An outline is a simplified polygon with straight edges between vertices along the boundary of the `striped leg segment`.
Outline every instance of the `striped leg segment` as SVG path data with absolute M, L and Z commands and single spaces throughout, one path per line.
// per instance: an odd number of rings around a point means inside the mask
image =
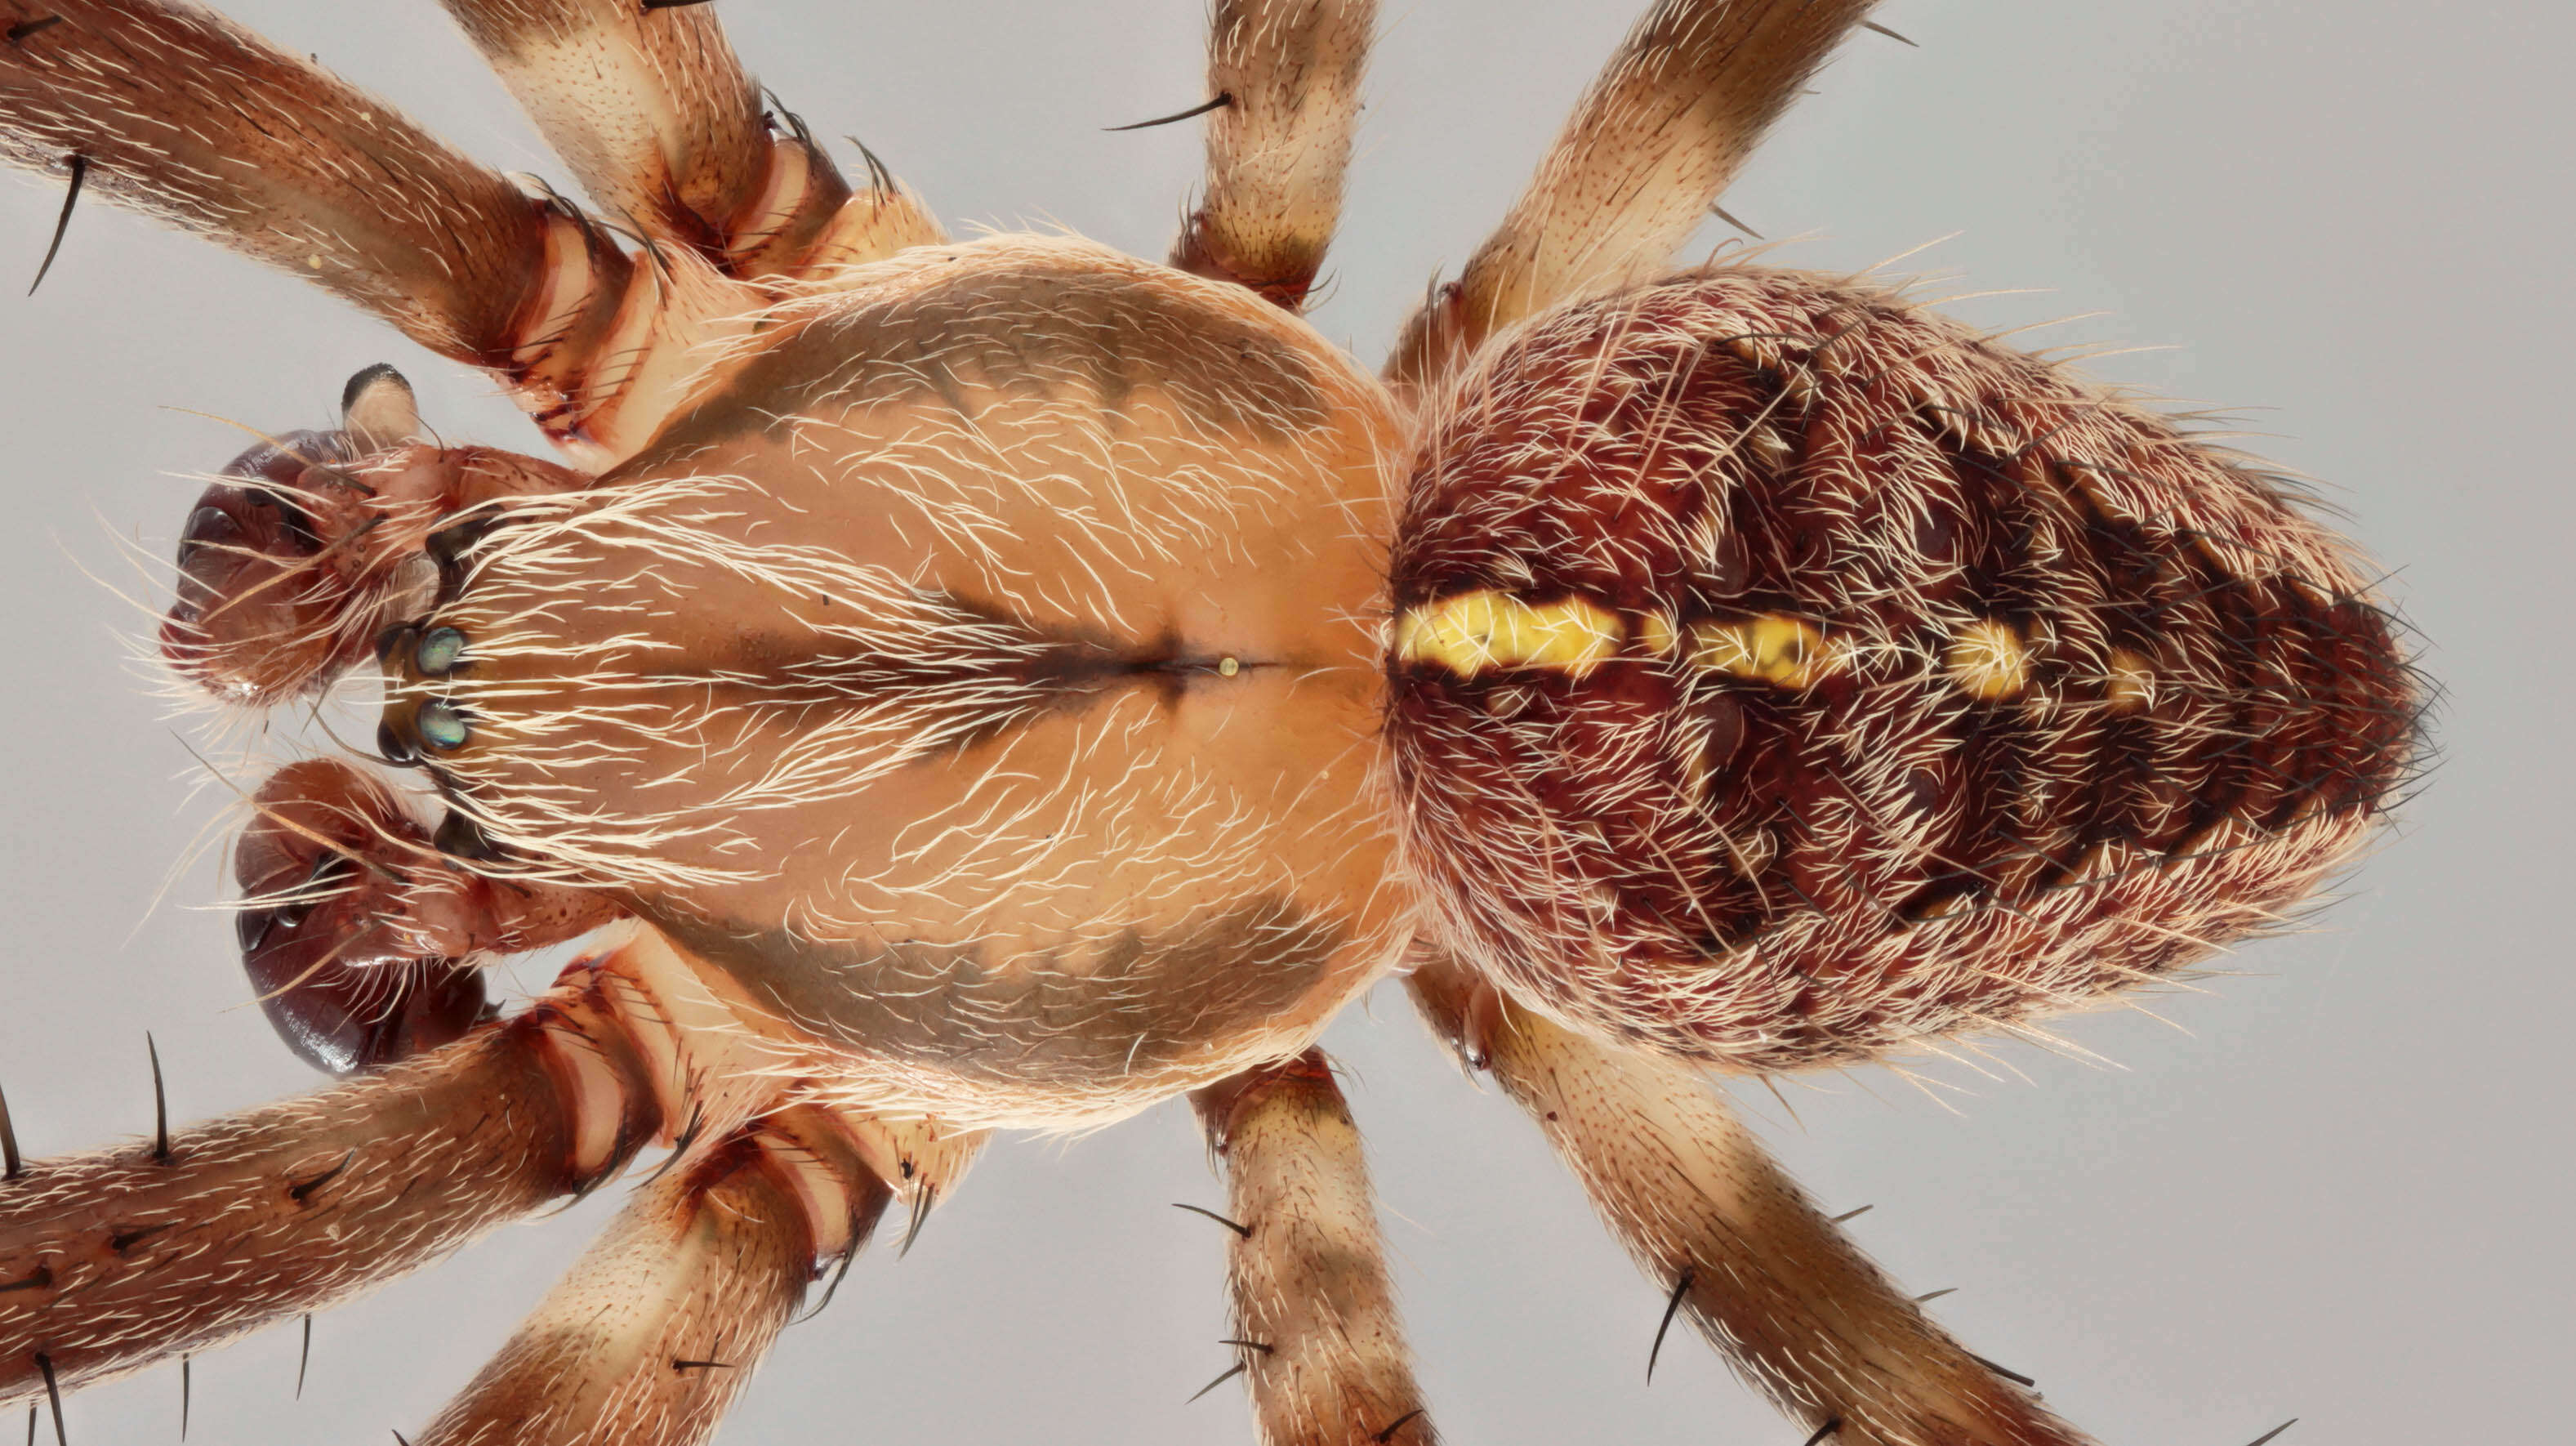
M 1836 1446 L 2076 1446 L 2089 1440 L 1953 1341 L 1819 1213 L 1692 1069 L 1653 1056 L 1623 1051 L 1566 1030 L 1510 1003 L 1469 970 L 1446 961 L 1424 964 L 1409 983 L 1432 1028 L 1471 1064 L 1486 1068 L 1541 1127 L 1616 1235 L 1742 1375 Z
M 1171 264 L 1201 275 L 1244 284 L 1291 311 L 1302 307 L 1337 223 L 1359 106 L 1359 88 L 1375 20 L 1376 0 L 1217 0 L 1210 41 L 1209 95 L 1222 100 L 1208 119 L 1206 191 L 1175 249 Z
M 1432 1446 L 1436 1436 L 1414 1379 L 1377 1237 L 1375 1207 L 1354 1123 L 1320 1050 L 1234 1078 L 1192 1096 L 1212 1149 L 1223 1161 L 1229 1185 L 1230 1288 L 1238 1349 L 1264 1446 Z
M 0 159 L 38 171 L 62 171 L 78 158 L 87 188 L 306 278 L 387 319 L 421 344 L 456 359 L 507 369 L 524 341 L 522 313 L 540 292 L 553 250 L 571 247 L 615 295 L 628 265 L 612 246 L 521 193 L 506 179 L 452 151 L 373 98 L 204 9 L 138 0 L 0 0 L 0 24 L 13 38 L 0 48 Z M 565 316 L 561 324 L 576 331 L 606 325 L 605 313 Z
M 803 1105 L 764 1117 L 686 1158 L 645 1187 L 546 1298 L 493 1362 L 418 1437 L 419 1446 L 573 1446 L 679 1446 L 706 1440 L 791 1315 L 821 1261 L 846 1257 L 863 1246 L 893 1196 L 836 1116 Z
M 0 1186 L 0 1407 L 103 1378 L 333 1304 L 435 1260 L 481 1233 L 603 1179 L 660 1129 L 661 1114 L 618 1002 L 579 969 L 528 1012 L 380 1073 L 173 1135 L 165 1152 L 149 1143 L 32 1165 Z
M 1388 381 L 1399 386 L 1431 386 L 1495 331 L 1548 306 L 1645 278 L 1668 264 L 1768 128 L 1875 0 L 1657 0 L 1579 104 L 1522 198 L 1461 272 L 1409 320 L 1387 365 Z
M 941 239 L 938 227 L 911 196 L 877 173 L 879 184 L 858 195 L 791 116 L 777 135 L 756 86 L 733 53 L 712 5 L 641 5 L 635 0 L 442 0 L 595 201 L 657 241 L 690 246 L 723 269 L 742 277 L 794 273 L 822 263 L 872 260 L 906 246 Z

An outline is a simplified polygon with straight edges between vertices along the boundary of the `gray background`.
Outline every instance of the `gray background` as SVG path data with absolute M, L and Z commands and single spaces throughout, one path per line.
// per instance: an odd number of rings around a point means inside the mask
M 2073 1021 L 2066 1032 L 2117 1069 L 2002 1046 L 2019 1079 L 1938 1067 L 1939 1102 L 1881 1070 L 1787 1085 L 1798 1119 L 1739 1089 L 1793 1169 L 1834 1209 L 1875 1203 L 1856 1233 L 1909 1286 L 1961 1288 L 1936 1309 L 1976 1350 L 2038 1377 L 2051 1402 L 2110 1441 L 2236 1446 L 2292 1415 L 2291 1443 L 2544 1439 L 2563 1429 L 2568 1259 L 2561 1071 L 2569 808 L 2565 432 L 2570 18 L 2562 7 L 1892 0 L 1880 16 L 1923 48 L 1860 36 L 1727 199 L 1800 265 L 1856 267 L 1957 231 L 1910 265 L 1959 274 L 1947 291 L 2048 287 L 1958 308 L 1994 326 L 2106 310 L 2041 338 L 2163 345 L 2095 369 L 2245 415 L 2271 457 L 2326 480 L 2427 639 L 2425 665 L 2447 688 L 2441 774 L 2319 928 L 2247 949 L 2209 995 Z M 437 362 L 295 283 L 101 208 L 84 208 L 42 293 L 0 297 L 9 523 L 0 533 L 14 656 L 0 890 L 13 934 L 0 961 L 0 1072 L 29 1150 L 54 1155 L 149 1128 L 142 1031 L 157 1031 L 178 1115 L 195 1119 L 313 1085 L 243 1001 L 213 859 L 189 860 L 229 819 L 128 654 L 146 623 L 112 588 L 160 600 L 118 542 L 164 556 L 195 488 L 172 474 L 219 465 L 243 440 L 185 407 L 272 429 L 327 424 L 342 378 L 378 358 L 406 366 L 444 434 L 534 448 L 534 432 L 476 376 Z M 1183 1113 L 1170 1105 L 1089 1139 L 999 1147 L 903 1262 L 874 1252 L 826 1317 L 792 1330 L 722 1437 L 732 1442 L 1191 1442 L 1250 1438 L 1234 1388 L 1181 1404 L 1223 1365 L 1219 1231 L 1166 1205 L 1221 1198 Z M 1350 1067 L 1424 1380 L 1454 1443 L 1796 1441 L 1693 1342 L 1641 1383 L 1660 1292 L 1631 1271 L 1518 1114 L 1449 1071 L 1396 995 L 1383 991 L 1328 1041 Z M 1099 133 L 1198 100 L 1199 0 L 1054 3 L 725 0 L 740 51 L 824 135 L 859 132 L 956 223 L 1057 224 L 1159 255 L 1197 168 L 1196 129 Z M 1331 298 L 1315 322 L 1373 362 L 1433 267 L 1465 257 L 1640 4 L 1408 0 L 1390 5 Z M 197 1363 L 195 1441 L 387 1441 L 458 1387 L 615 1203 L 600 1199 L 321 1320 L 301 1402 L 290 1326 Z M 236 0 L 243 19 L 373 86 L 501 166 L 560 173 L 429 4 Z M 73 1440 L 143 1442 L 175 1434 L 177 1372 L 163 1367 L 74 1400 Z M 0 277 L 32 274 L 59 192 L 0 186 Z

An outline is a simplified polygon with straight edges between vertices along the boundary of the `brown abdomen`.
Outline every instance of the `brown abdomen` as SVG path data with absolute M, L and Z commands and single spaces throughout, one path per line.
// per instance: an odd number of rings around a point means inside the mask
M 2159 976 L 2280 919 L 2368 837 L 2414 756 L 2417 692 L 2390 625 L 2337 540 L 2241 460 L 2180 437 L 2167 421 L 1874 288 L 1794 272 L 1718 270 L 1555 313 L 1484 357 L 1433 417 L 1408 482 L 1393 559 L 1388 734 L 1405 844 L 1432 934 L 1548 1014 L 1683 1056 L 1766 1070 L 1867 1057 L 1924 1035 L 2013 1023 Z

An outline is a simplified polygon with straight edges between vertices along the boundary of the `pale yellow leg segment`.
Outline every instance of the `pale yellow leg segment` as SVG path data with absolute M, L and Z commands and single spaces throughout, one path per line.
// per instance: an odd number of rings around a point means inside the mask
M 1431 1446 L 1437 1438 L 1417 1388 L 1378 1241 L 1375 1207 L 1354 1123 L 1320 1050 L 1236 1077 L 1193 1096 L 1212 1149 L 1222 1158 L 1229 1185 L 1230 1270 L 1235 1335 L 1263 1446 Z
M 1584 97 L 1522 198 L 1461 273 L 1409 320 L 1386 369 L 1389 382 L 1400 387 L 1433 386 L 1488 336 L 1541 309 L 1652 275 L 1668 265 L 1767 129 L 1875 0 L 1658 0 Z
M 1207 120 L 1207 179 L 1205 192 L 1174 251 L 1173 265 L 1194 273 L 1247 285 L 1290 311 L 1301 308 L 1336 227 L 1359 106 L 1359 88 L 1375 21 L 1376 0 L 1216 0 L 1210 37 L 1209 96 L 1225 100 Z
M 642 1189 L 472 1384 L 417 1437 L 418 1446 L 573 1446 L 679 1446 L 708 1439 L 813 1280 L 817 1264 L 860 1248 L 893 1197 L 835 1115 L 808 1105 L 772 1114 L 690 1155 Z
M 646 7 L 635 0 L 442 0 L 598 205 L 660 244 L 688 244 L 728 273 L 747 278 L 800 273 L 817 263 L 875 259 L 902 246 L 939 238 L 936 224 L 888 180 L 857 196 L 819 147 L 799 131 L 774 135 L 759 90 L 733 53 L 712 4 Z
M 1963 1350 L 1853 1246 L 1774 1163 L 1694 1070 L 1577 1035 L 1512 1004 L 1462 965 L 1426 962 L 1409 983 L 1432 1027 L 1473 1065 L 1482 1065 L 1541 1127 L 1621 1242 L 1739 1372 L 1783 1407 L 1837 1446 L 2077 1446 L 2091 1439 L 2048 1413 L 2036 1399 Z

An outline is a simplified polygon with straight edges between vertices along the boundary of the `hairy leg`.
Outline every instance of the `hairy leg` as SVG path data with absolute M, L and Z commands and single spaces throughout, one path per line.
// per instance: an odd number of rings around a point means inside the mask
M 895 1193 L 868 1162 L 852 1132 L 884 1132 L 876 1124 L 801 1105 L 764 1117 L 687 1156 L 644 1187 L 470 1386 L 446 1407 L 418 1439 L 419 1446 L 611 1446 L 681 1446 L 707 1440 L 786 1322 L 821 1262 L 845 1260 L 863 1246 Z
M 658 428 L 705 360 L 699 347 L 740 333 L 742 315 L 764 299 L 691 255 L 656 254 L 640 267 L 566 202 L 538 198 L 444 146 L 378 100 L 204 9 L 157 0 L 0 0 L 0 24 L 13 38 L 0 48 L 0 159 L 34 170 L 71 170 L 105 196 L 304 277 L 381 316 L 433 351 L 496 371 L 551 437 L 594 471 L 627 456 Z
M 150 1142 L 30 1165 L 0 1185 L 0 1406 L 35 1399 L 53 1382 L 68 1389 L 328 1306 L 436 1260 L 486 1230 L 603 1180 L 662 1128 L 662 1113 L 621 992 L 580 966 L 527 1013 L 385 1071 Z
M 1407 322 L 1385 372 L 1398 388 L 1432 387 L 1489 336 L 1548 306 L 1647 278 L 1668 264 L 1774 121 L 1844 35 L 1858 24 L 1875 0 L 1657 0 L 1586 94 L 1522 197 L 1453 283 L 1441 289 Z
M 1837 1446 L 2076 1446 L 2089 1440 L 1942 1332 L 1824 1217 L 1689 1067 L 1579 1036 L 1518 1007 L 1464 966 L 1443 960 L 1423 963 L 1408 982 L 1431 1027 L 1472 1066 L 1487 1069 L 1534 1120 L 1579 1178 L 1611 1230 L 1742 1375 Z
M 1321 1051 L 1312 1049 L 1295 1059 L 1234 1077 L 1192 1096 L 1212 1149 L 1223 1162 L 1229 1186 L 1230 1270 L 1235 1337 L 1264 1446 L 1432 1446 L 1437 1438 L 1415 1381 L 1378 1242 L 1374 1202 L 1353 1121 Z
M 692 246 L 718 267 L 743 278 L 797 274 L 820 266 L 874 260 L 906 246 L 942 240 L 938 226 L 916 200 L 871 165 L 871 186 L 857 194 L 791 115 L 778 135 L 758 89 L 729 46 L 713 5 L 643 7 L 634 0 L 442 0 L 597 203 L 659 242 Z
M 570 236 L 550 238 L 550 224 L 570 225 L 496 173 L 454 152 L 377 100 L 207 10 L 140 0 L 0 0 L 0 21 L 18 37 L 0 49 L 0 157 L 28 169 L 57 170 L 80 158 L 87 188 L 308 279 L 381 316 L 427 347 L 456 359 L 507 370 L 526 341 L 523 313 L 544 282 L 551 247 L 571 242 L 613 293 L 622 290 L 626 261 L 613 246 L 575 226 Z
M 1300 310 L 1336 228 L 1359 106 L 1359 88 L 1375 21 L 1376 0 L 1218 0 L 1212 17 L 1208 87 L 1211 100 L 1223 98 L 1208 120 L 1206 189 L 1175 248 L 1171 264 L 1200 275 L 1242 283 L 1289 310 Z

